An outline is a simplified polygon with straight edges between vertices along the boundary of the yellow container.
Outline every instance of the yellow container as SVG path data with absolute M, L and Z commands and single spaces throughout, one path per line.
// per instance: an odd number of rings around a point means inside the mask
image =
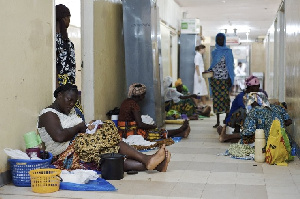
M 52 169 L 48 168 L 46 169 L 40 169 L 30 170 L 29 175 L 30 173 L 31 185 L 32 191 L 38 193 L 48 193 L 55 192 L 59 190 L 60 182 L 61 178 L 60 177 L 61 170 L 57 169 Z

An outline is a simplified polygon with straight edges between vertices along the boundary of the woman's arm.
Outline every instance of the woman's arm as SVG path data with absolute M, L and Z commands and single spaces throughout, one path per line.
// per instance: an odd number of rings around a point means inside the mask
M 148 130 L 146 129 L 154 129 L 158 127 L 155 125 L 146 124 L 142 122 L 142 120 L 141 116 L 140 111 L 133 111 L 134 116 L 135 120 L 135 121 L 137 124 L 138 128 L 144 129 Z
M 74 126 L 75 127 L 67 128 L 63 129 L 61 125 L 60 121 L 58 117 L 55 113 L 49 112 L 47 112 L 40 116 L 39 121 L 39 127 L 45 127 L 46 131 L 55 142 L 63 142 L 70 141 L 77 133 L 81 133 L 86 131 L 86 126 L 84 122 L 80 123 L 79 124 Z

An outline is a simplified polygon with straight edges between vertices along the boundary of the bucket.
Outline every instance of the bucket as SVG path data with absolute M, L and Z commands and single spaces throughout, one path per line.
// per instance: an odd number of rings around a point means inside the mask
M 100 165 L 101 169 L 101 177 L 106 180 L 118 180 L 123 179 L 124 175 L 124 155 L 117 153 L 107 153 L 101 155 Z
M 24 136 L 25 144 L 27 149 L 30 148 L 35 148 L 42 143 L 40 136 L 34 131 L 33 131 L 26 133 Z
M 113 115 L 112 114 L 111 119 L 115 124 L 115 125 L 118 129 L 118 115 Z

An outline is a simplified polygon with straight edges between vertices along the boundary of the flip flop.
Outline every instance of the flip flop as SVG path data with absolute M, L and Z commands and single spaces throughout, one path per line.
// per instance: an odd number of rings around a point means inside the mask
M 214 128 L 216 128 L 221 125 L 217 124 L 212 127 Z

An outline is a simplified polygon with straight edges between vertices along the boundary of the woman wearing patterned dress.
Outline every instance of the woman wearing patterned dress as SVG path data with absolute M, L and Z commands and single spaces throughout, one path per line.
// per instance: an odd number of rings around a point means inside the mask
M 64 4 L 56 5 L 56 87 L 61 85 L 65 85 L 66 83 L 75 84 L 75 76 L 76 70 L 75 53 L 74 45 L 68 37 L 67 28 L 69 27 L 71 14 L 68 8 Z M 75 110 L 77 115 L 81 117 L 84 121 L 84 115 L 82 107 L 80 101 L 78 100 L 75 105 Z
M 208 70 L 214 72 L 213 78 L 210 78 L 210 85 L 212 90 L 213 102 L 213 112 L 217 114 L 217 124 L 212 127 L 217 128 L 220 124 L 219 114 L 228 113 L 230 109 L 230 97 L 229 93 L 230 89 L 234 82 L 234 63 L 232 51 L 230 48 L 226 47 L 226 36 L 222 33 L 218 33 L 216 36 L 216 41 L 215 48 L 212 53 L 212 64 Z
M 135 84 L 130 85 L 128 93 L 128 98 L 123 101 L 120 107 L 120 111 L 118 119 L 118 123 L 119 133 L 121 137 L 126 138 L 130 135 L 142 135 L 145 139 L 150 140 L 160 139 L 170 137 L 180 137 L 187 138 L 190 132 L 190 128 L 189 124 L 186 119 L 183 124 L 180 128 L 171 130 L 161 129 L 157 128 L 157 126 L 152 124 L 147 124 L 142 121 L 140 107 L 138 103 L 145 99 L 146 92 L 146 85 L 138 83 L 133 83 Z
M 243 99 L 245 106 L 246 112 L 247 112 L 245 120 L 243 124 L 241 133 L 227 134 L 226 135 L 226 131 L 221 131 L 219 138 L 220 142 L 230 141 L 242 138 L 241 143 L 247 144 L 249 143 L 253 143 L 255 138 L 254 137 L 256 129 L 263 129 L 265 134 L 266 141 L 268 140 L 270 128 L 274 119 L 278 119 L 282 128 L 289 126 L 292 122 L 285 108 L 279 105 L 274 104 L 270 104 L 264 92 L 253 92 L 244 94 Z
M 69 28 L 71 14 L 70 13 L 69 9 L 64 5 L 62 4 L 58 4 L 60 5 L 56 5 L 56 65 L 57 83 L 57 87 L 60 85 L 68 83 L 75 84 L 75 73 L 76 69 L 75 54 L 74 44 L 72 43 L 68 37 L 67 30 L 68 26 Z
M 121 140 L 117 129 L 112 120 L 104 121 L 102 125 L 92 134 L 86 133 L 87 129 L 91 130 L 95 128 L 92 120 L 88 125 L 79 117 L 75 114 L 74 105 L 78 98 L 78 93 L 77 86 L 68 83 L 65 85 L 59 86 L 54 92 L 55 101 L 49 106 L 42 110 L 38 118 L 37 128 L 42 140 L 46 147 L 46 151 L 53 153 L 53 164 L 56 168 L 72 170 L 77 169 L 89 169 L 98 170 L 101 156 L 101 154 L 110 153 L 119 153 L 125 155 L 124 168 L 125 171 L 133 170 L 137 171 L 152 170 L 156 170 L 162 172 L 166 171 L 171 155 L 164 145 L 153 155 L 146 155 L 136 150 Z

